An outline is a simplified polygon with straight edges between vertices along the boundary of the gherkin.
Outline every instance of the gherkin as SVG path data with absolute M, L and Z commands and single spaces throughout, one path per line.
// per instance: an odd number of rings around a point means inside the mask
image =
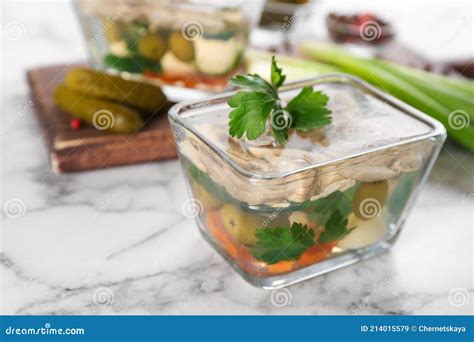
M 167 50 L 166 41 L 158 34 L 148 33 L 139 39 L 138 46 L 138 52 L 145 57 L 149 59 L 154 61 L 159 62 Z
M 192 41 L 186 40 L 180 32 L 174 32 L 169 35 L 168 44 L 169 48 L 178 59 L 184 62 L 188 63 L 192 61 L 194 57 L 194 49 Z
M 143 126 L 143 120 L 138 111 L 118 103 L 111 102 L 101 99 L 94 98 L 75 90 L 71 89 L 64 85 L 59 85 L 54 92 L 54 100 L 57 106 L 74 117 L 78 118 L 99 130 L 104 130 L 108 132 L 126 134 L 135 132 Z
M 165 104 L 166 99 L 161 89 L 151 84 L 124 79 L 119 76 L 110 75 L 84 68 L 76 68 L 67 74 L 64 82 L 67 87 L 89 96 L 117 102 L 133 107 L 143 112 L 149 116 L 157 112 Z

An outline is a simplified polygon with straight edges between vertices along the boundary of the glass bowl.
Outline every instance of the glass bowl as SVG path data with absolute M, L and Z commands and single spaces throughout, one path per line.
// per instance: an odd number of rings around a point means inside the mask
M 75 0 L 75 5 L 86 40 L 91 63 L 96 68 L 120 73 L 125 77 L 144 77 L 149 81 L 157 84 L 195 90 L 196 96 L 221 91 L 227 87 L 227 78 L 242 67 L 250 31 L 259 19 L 263 5 L 263 0 L 250 1 L 246 0 L 217 1 L 209 0 L 194 1 L 148 0 Z M 172 99 L 189 98 L 189 92 L 183 91 L 178 94 L 171 94 Z
M 398 100 L 353 77 L 345 75 L 327 75 L 290 84 L 281 88 L 280 97 L 284 101 L 294 96 L 305 86 L 324 91 L 329 97 L 328 107 L 332 110 L 333 122 L 324 128 L 304 133 L 290 132 L 289 140 L 283 147 L 274 145 L 270 136 L 262 136 L 257 141 L 236 140 L 228 136 L 227 119 L 230 110 L 227 101 L 235 93 L 229 93 L 201 102 L 189 101 L 175 105 L 168 114 L 175 136 L 178 152 L 192 197 L 182 207 L 186 215 L 195 217 L 202 235 L 247 281 L 256 286 L 269 289 L 289 285 L 353 263 L 388 250 L 395 241 L 420 189 L 430 170 L 446 137 L 445 129 L 439 122 Z

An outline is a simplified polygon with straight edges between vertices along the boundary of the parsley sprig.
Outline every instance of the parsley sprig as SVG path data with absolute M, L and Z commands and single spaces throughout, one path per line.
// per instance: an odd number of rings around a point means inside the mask
M 304 203 L 303 208 L 309 211 L 308 220 L 318 222 L 318 225 L 325 226 L 331 215 L 333 213 L 337 210 L 344 216 L 348 216 L 352 210 L 352 202 L 354 194 L 356 188 L 355 186 L 343 192 L 338 190 L 325 197 L 312 201 L 308 201 Z
M 293 223 L 290 229 L 287 227 L 263 228 L 259 228 L 254 232 L 257 239 L 256 247 L 252 251 L 254 257 L 269 264 L 273 264 L 285 260 L 295 260 L 307 249 L 314 245 L 314 240 L 315 234 L 313 230 L 300 223 Z
M 354 228 L 347 228 L 348 222 L 348 218 L 343 215 L 339 210 L 335 210 L 331 215 L 326 223 L 324 231 L 319 235 L 318 242 L 322 244 L 328 243 L 334 241 L 340 240 L 350 233 Z
M 245 135 L 248 140 L 255 140 L 267 130 L 267 122 L 270 118 L 271 132 L 278 144 L 284 144 L 288 138 L 288 132 L 290 128 L 302 131 L 306 131 L 324 126 L 331 123 L 331 111 L 326 108 L 328 97 L 322 91 L 314 91 L 312 87 L 304 87 L 297 96 L 292 99 L 284 107 L 277 91 L 285 81 L 286 77 L 277 65 L 275 57 L 273 55 L 271 66 L 271 83 L 267 81 L 257 74 L 238 75 L 230 79 L 230 83 L 244 90 L 239 92 L 228 100 L 229 107 L 235 108 L 229 114 L 229 134 L 233 137 L 241 138 Z

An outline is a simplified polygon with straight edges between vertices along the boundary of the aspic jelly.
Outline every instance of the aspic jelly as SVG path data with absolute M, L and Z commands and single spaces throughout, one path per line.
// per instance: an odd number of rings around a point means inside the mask
M 292 98 L 305 86 L 323 92 L 330 98 L 327 105 L 332 114 L 332 124 L 303 132 L 290 129 L 285 144 L 276 144 L 271 135 L 265 133 L 256 139 L 237 139 L 229 134 L 228 117 L 231 110 L 227 102 L 233 94 L 227 94 L 202 102 L 185 102 L 172 107 L 169 116 L 175 134 L 177 146 L 192 198 L 200 208 L 196 220 L 202 235 L 249 282 L 262 288 L 274 288 L 288 285 L 350 264 L 388 250 L 396 239 L 420 189 L 445 139 L 445 128 L 434 119 L 379 91 L 358 79 L 344 75 L 328 75 L 287 85 L 279 92 L 282 102 Z

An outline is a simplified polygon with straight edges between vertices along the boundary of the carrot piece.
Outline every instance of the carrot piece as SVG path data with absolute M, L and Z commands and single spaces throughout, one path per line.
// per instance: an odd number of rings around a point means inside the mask
M 246 272 L 255 275 L 260 275 L 264 273 L 266 264 L 263 262 L 256 260 L 251 254 L 247 247 L 235 241 L 226 230 L 221 219 L 220 211 L 208 211 L 206 215 L 206 225 L 212 236 L 227 253 L 235 260 L 236 264 Z
M 222 248 L 226 250 L 228 254 L 234 258 L 236 258 L 238 254 L 239 246 L 232 238 L 225 229 L 218 211 L 208 211 L 206 215 L 206 224 L 208 229 L 215 240 L 220 244 Z
M 329 243 L 321 245 L 319 244 L 310 248 L 302 254 L 298 260 L 298 265 L 301 267 L 309 266 L 322 260 L 330 253 L 335 244 L 336 243 Z

